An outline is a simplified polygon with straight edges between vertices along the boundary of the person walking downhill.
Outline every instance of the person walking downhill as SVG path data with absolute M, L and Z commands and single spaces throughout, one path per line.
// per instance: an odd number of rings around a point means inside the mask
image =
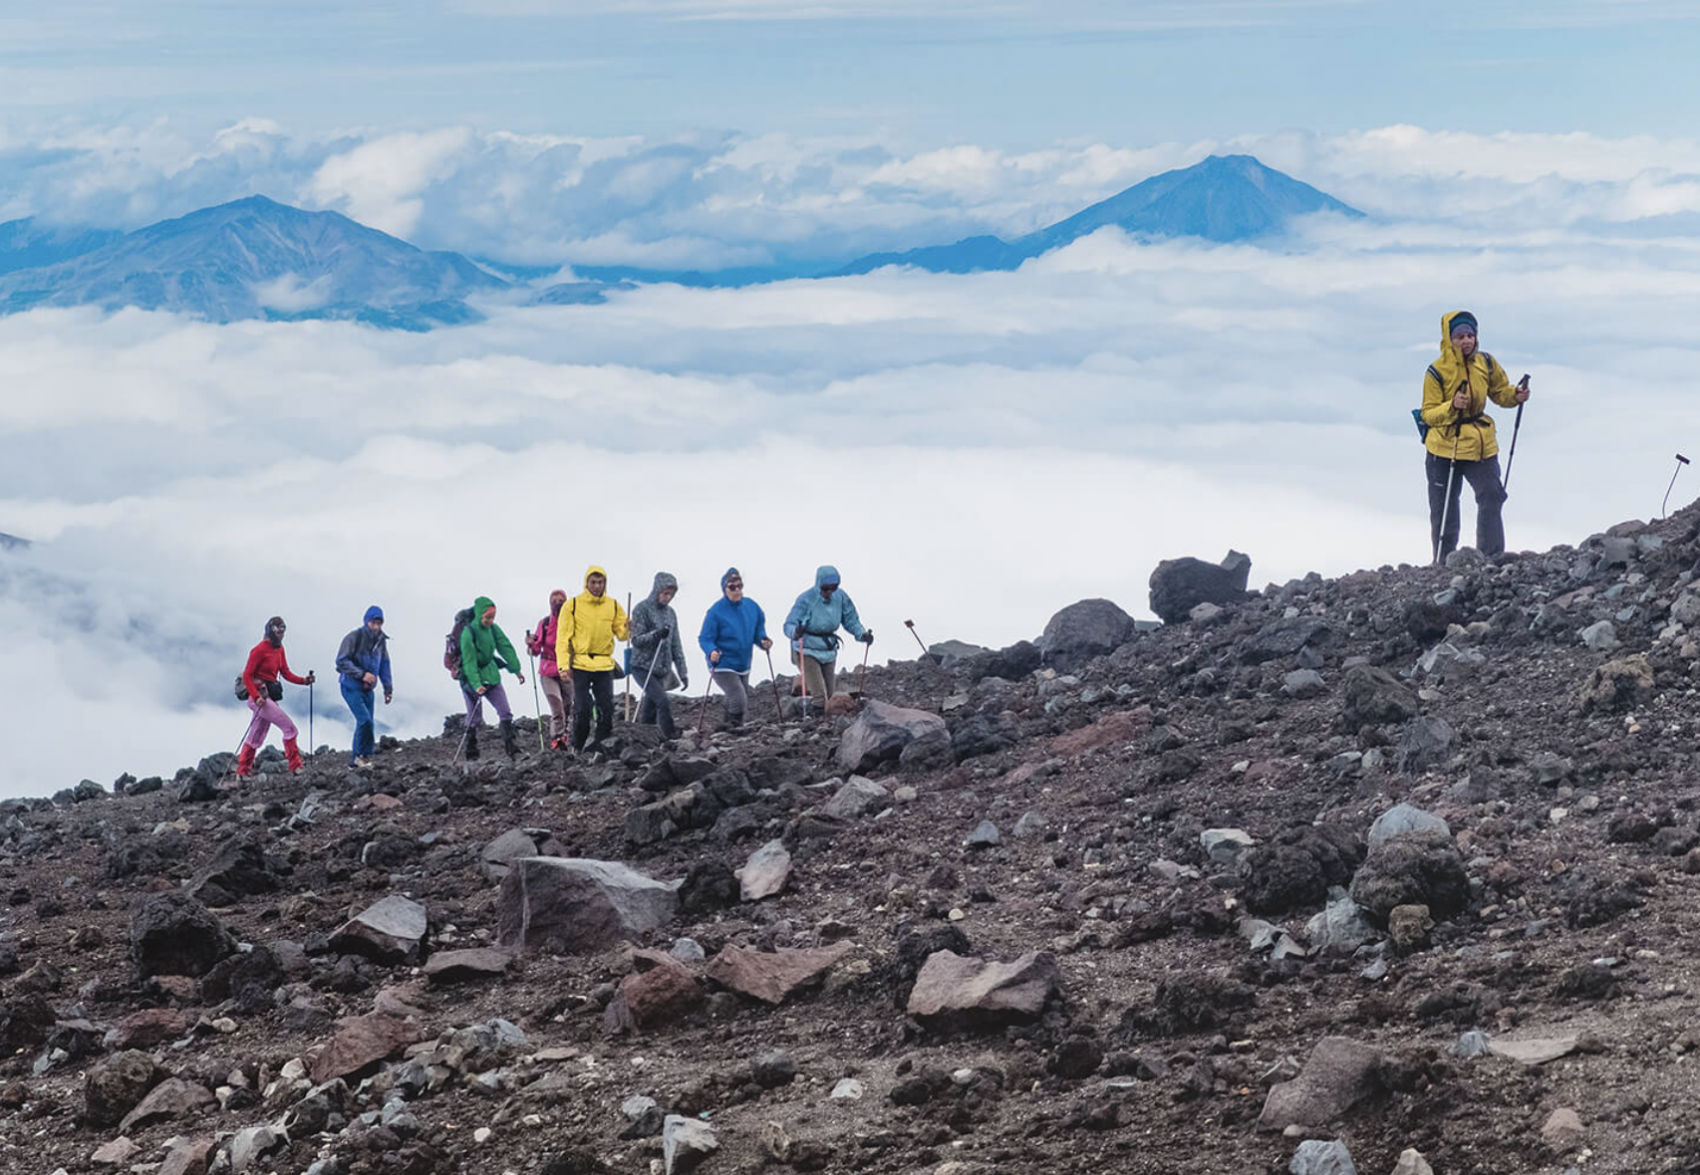
M 379 606 L 373 605 L 365 611 L 362 626 L 347 634 L 340 645 L 335 661 L 342 696 L 354 717 L 355 729 L 349 759 L 350 767 L 368 766 L 375 749 L 375 706 L 377 685 L 382 684 L 385 705 L 392 703 L 393 691 L 390 659 L 384 629 L 384 614 Z
M 607 575 L 601 566 L 591 566 L 586 573 L 583 592 L 564 605 L 557 622 L 557 662 L 570 671 L 574 692 L 572 750 L 583 750 L 591 731 L 592 710 L 594 706 L 595 730 L 593 750 L 612 734 L 613 710 L 614 653 L 616 641 L 629 639 L 629 623 L 624 610 L 607 592 Z
M 250 651 L 242 677 L 253 718 L 239 752 L 236 769 L 239 779 L 253 774 L 257 753 L 263 745 L 271 727 L 275 725 L 282 736 L 288 770 L 298 772 L 304 763 L 297 743 L 298 729 L 280 706 L 283 693 L 280 679 L 299 685 L 312 685 L 317 678 L 313 672 L 302 678 L 289 668 L 283 646 L 286 625 L 281 617 L 274 616 L 266 623 L 263 639 Z
M 797 598 L 784 624 L 784 633 L 790 639 L 794 662 L 802 673 L 811 708 L 818 704 L 824 713 L 825 702 L 836 693 L 836 659 L 841 640 L 837 634 L 841 627 L 857 640 L 871 645 L 874 636 L 861 622 L 853 602 L 843 590 L 838 570 L 830 565 L 817 568 L 815 586 Z
M 527 637 L 528 652 L 539 659 L 539 676 L 543 692 L 551 709 L 550 748 L 556 750 L 564 749 L 567 742 L 572 705 L 570 669 L 563 678 L 557 658 L 557 630 L 559 613 L 569 597 L 563 589 L 555 589 L 550 595 L 548 616 L 540 620 L 534 630 Z
M 496 623 L 497 607 L 490 598 L 481 596 L 474 603 L 472 620 L 460 633 L 461 683 L 466 709 L 465 758 L 478 759 L 477 732 L 482 723 L 483 700 L 488 699 L 497 713 L 504 748 L 510 759 L 517 758 L 519 752 L 511 710 L 500 676 L 502 669 L 512 673 L 523 686 L 526 680 L 516 653 L 509 639 Z
M 1502 507 L 1507 497 L 1502 485 L 1494 420 L 1484 413 L 1489 399 L 1501 407 L 1513 409 L 1531 397 L 1527 379 L 1514 386 L 1496 359 L 1478 347 L 1477 318 L 1468 311 L 1454 311 L 1442 316 L 1441 354 L 1424 375 L 1421 419 L 1425 427 L 1425 471 L 1428 488 L 1432 547 L 1438 562 L 1456 549 L 1460 534 L 1459 507 L 1463 482 L 1469 482 L 1476 499 L 1476 547 L 1483 555 L 1496 556 L 1505 550 Z
M 688 670 L 683 651 L 677 616 L 671 604 L 677 593 L 677 578 L 665 571 L 655 574 L 651 594 L 633 608 L 630 623 L 631 670 L 643 692 L 637 716 L 638 723 L 658 725 L 663 737 L 670 740 L 676 737 L 677 729 L 671 709 L 669 694 L 676 670 L 679 689 L 688 688 Z
M 773 645 L 765 630 L 765 615 L 758 603 L 745 597 L 741 573 L 734 566 L 726 571 L 720 581 L 723 594 L 707 611 L 699 635 L 699 645 L 707 658 L 714 684 L 720 687 L 725 699 L 725 730 L 741 729 L 747 712 L 748 684 L 754 648 L 770 651 Z

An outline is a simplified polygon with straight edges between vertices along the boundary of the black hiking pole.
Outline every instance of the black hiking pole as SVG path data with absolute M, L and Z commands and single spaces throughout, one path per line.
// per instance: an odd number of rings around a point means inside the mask
M 539 685 L 535 658 L 528 650 L 528 661 L 533 671 L 532 678 L 534 693 L 534 712 L 536 716 L 540 754 L 546 750 L 544 735 L 541 720 Z
M 1513 435 L 1507 457 L 1504 476 L 1502 480 L 1502 490 L 1508 491 L 1510 474 L 1515 455 L 1517 442 L 1523 411 L 1527 401 L 1518 404 L 1517 410 L 1514 421 Z M 1524 373 L 1516 387 L 1520 390 L 1527 390 L 1530 379 L 1529 373 Z
M 1442 561 L 1442 553 L 1446 528 L 1449 519 L 1456 476 L 1457 453 L 1461 436 L 1461 421 L 1455 426 L 1456 430 L 1454 444 L 1449 466 L 1449 470 L 1439 529 L 1434 541 L 1434 563 L 1438 566 Z
M 309 739 L 308 758 L 312 757 L 314 750 L 314 679 L 316 675 L 316 671 L 310 670 L 309 675 Z
M 779 692 L 779 687 L 771 656 L 771 651 L 764 649 L 770 673 L 770 680 L 773 687 L 773 693 L 776 709 L 776 719 L 782 726 L 784 722 L 782 705 Z
M 1670 494 L 1674 486 L 1675 481 L 1683 466 L 1690 464 L 1689 459 L 1679 453 L 1674 456 L 1678 463 L 1661 504 L 1660 516 L 1661 520 L 1665 515 Z
M 643 694 L 647 696 L 650 684 L 653 680 L 656 668 L 663 645 L 663 641 L 658 639 L 655 652 L 652 656 L 651 662 L 646 672 L 642 686 Z M 639 713 L 641 717 L 642 700 L 640 698 Z M 669 671 L 669 682 L 673 671 L 670 666 Z M 668 635 L 669 639 L 671 635 L 669 631 Z
M 912 620 L 905 620 L 904 623 L 906 627 L 920 646 L 924 656 L 930 655 L 930 651 L 925 643 L 919 635 Z
M 859 694 L 865 700 L 867 692 L 866 687 L 868 667 L 868 661 L 871 654 L 871 640 L 865 642 L 864 659 L 860 668 L 860 677 Z
M 697 730 L 699 738 L 705 728 L 709 697 L 712 689 L 714 673 L 714 666 L 712 662 L 709 667 L 708 679 L 701 705 Z

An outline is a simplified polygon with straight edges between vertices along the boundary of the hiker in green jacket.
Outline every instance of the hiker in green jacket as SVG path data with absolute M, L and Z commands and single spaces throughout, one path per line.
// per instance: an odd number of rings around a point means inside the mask
M 460 682 L 466 706 L 466 727 L 465 756 L 469 759 L 478 759 L 477 732 L 482 722 L 482 703 L 488 697 L 497 712 L 505 751 L 513 759 L 519 754 L 510 706 L 499 675 L 504 669 L 514 674 L 523 686 L 525 679 L 517 653 L 505 633 L 495 622 L 497 609 L 491 598 L 480 596 L 473 606 L 474 620 L 462 627 L 459 640 L 461 659 Z

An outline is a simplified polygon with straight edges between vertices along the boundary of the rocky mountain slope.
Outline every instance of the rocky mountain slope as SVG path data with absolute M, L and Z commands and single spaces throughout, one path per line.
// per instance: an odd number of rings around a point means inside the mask
M 652 732 L 622 726 L 607 758 L 452 761 L 458 735 L 387 747 L 370 771 L 349 773 L 339 752 L 232 787 L 219 754 L 173 779 L 86 783 L 49 801 L 0 804 L 1 1169 L 21 1171 L 434 1172 L 1034 1172 L 1691 1172 L 1700 1170 L 1696 942 L 1700 940 L 1700 784 L 1696 780 L 1700 508 L 1543 554 L 1307 579 L 1245 595 L 1243 560 L 1160 569 L 1162 610 L 1187 618 L 1147 633 L 1104 600 L 1067 607 L 1037 643 L 875 669 L 862 699 L 827 720 L 778 719 L 773 692 L 757 693 L 753 729 L 658 746 Z

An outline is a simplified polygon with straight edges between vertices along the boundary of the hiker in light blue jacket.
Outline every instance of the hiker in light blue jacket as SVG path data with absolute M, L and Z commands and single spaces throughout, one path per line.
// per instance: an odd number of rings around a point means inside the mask
M 862 625 L 853 602 L 841 586 L 841 578 L 836 568 L 823 565 L 817 569 L 814 587 L 798 596 L 782 628 L 790 641 L 794 662 L 802 672 L 808 697 L 821 707 L 836 691 L 836 661 L 841 639 L 837 634 L 841 627 L 857 640 L 872 645 L 873 633 Z

